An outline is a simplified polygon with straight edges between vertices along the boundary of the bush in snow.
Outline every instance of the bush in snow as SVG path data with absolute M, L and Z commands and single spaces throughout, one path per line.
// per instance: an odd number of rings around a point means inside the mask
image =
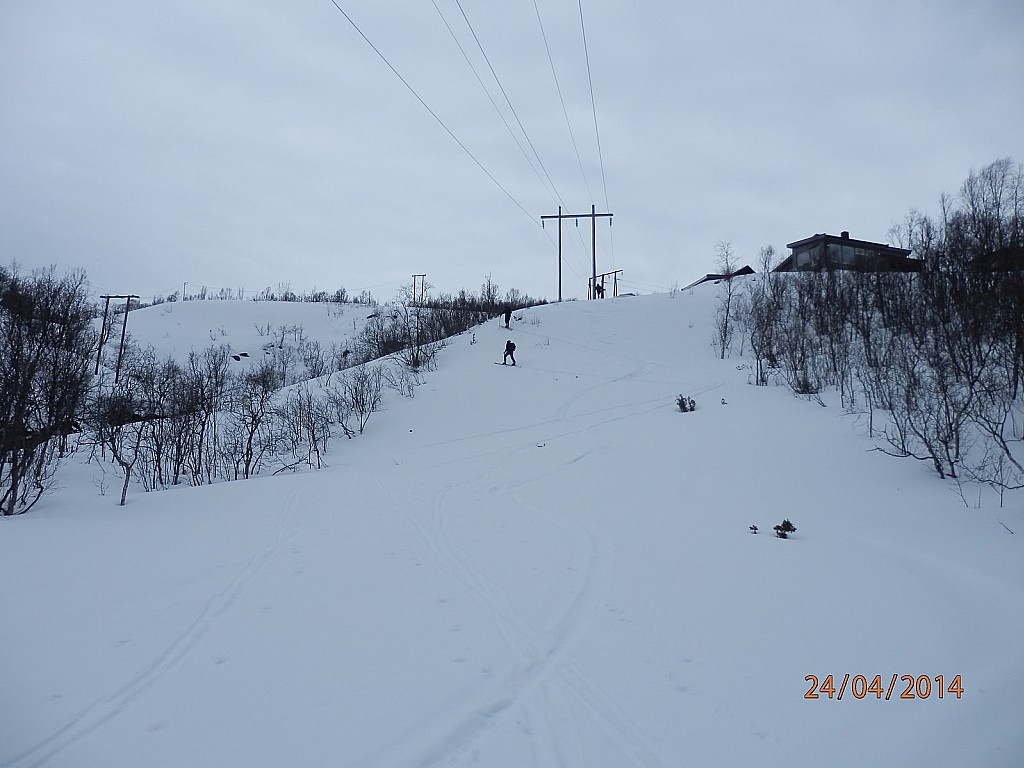
M 777 537 L 785 539 L 788 538 L 788 534 L 796 531 L 797 529 L 788 519 L 784 519 L 781 524 L 774 526 L 774 528 Z
M 369 366 L 365 365 L 355 369 L 350 375 L 346 376 L 341 385 L 352 413 L 358 421 L 358 431 L 361 435 L 371 414 L 379 410 L 382 399 L 382 392 L 384 384 L 384 369 L 383 365 Z
M 10 269 L 0 268 L 0 335 L 4 340 L 4 351 L 0 363 L 0 450 L 0 515 L 20 515 L 33 506 L 47 489 L 71 434 L 78 431 L 75 420 L 80 420 L 90 385 L 90 361 L 98 341 L 92 327 L 92 313 L 84 273 L 72 272 L 60 279 L 52 268 L 21 276 L 15 263 Z
M 676 401 L 678 407 L 681 412 L 690 412 L 695 410 L 695 401 L 691 398 L 690 398 L 681 394 L 677 396 Z

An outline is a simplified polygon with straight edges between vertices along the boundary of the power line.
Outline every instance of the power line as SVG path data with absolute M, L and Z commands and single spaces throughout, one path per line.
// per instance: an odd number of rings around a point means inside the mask
M 459 0 L 455 0 L 457 6 L 475 42 L 480 53 L 488 67 L 495 82 L 504 98 L 507 105 L 532 152 L 545 177 L 556 202 L 560 203 L 563 207 L 567 207 L 559 191 L 547 170 L 538 152 L 511 101 L 484 48 L 480 39 Z M 466 55 L 464 50 L 456 38 L 456 43 L 469 63 L 476 76 L 476 70 Z M 494 101 L 485 85 L 481 81 L 481 85 L 487 93 L 492 104 L 497 110 L 497 106 Z M 581 233 L 579 233 L 579 240 L 581 248 L 585 248 L 585 244 Z M 455 37 L 450 26 L 445 22 L 454 39 Z M 511 129 L 503 116 L 503 120 L 511 132 Z M 570 266 L 579 277 L 580 273 Z M 536 171 L 531 161 L 530 166 Z M 478 82 L 480 80 L 479 75 L 477 75 Z M 517 144 L 522 148 L 517 139 Z M 445 17 L 441 14 L 443 20 Z
M 337 0 L 331 0 L 332 4 L 356 32 L 392 72 L 421 105 L 460 148 L 495 185 L 524 213 L 533 221 L 536 221 L 526 209 L 498 180 L 454 133 L 373 42 L 369 38 L 342 7 Z M 518 115 L 489 58 L 460 1 L 455 1 L 491 73 L 527 143 L 543 173 L 546 180 L 557 201 L 564 205 L 561 196 L 530 137 Z M 459 47 L 481 85 L 484 89 L 496 110 L 501 113 L 466 53 L 459 43 L 457 38 L 435 2 L 435 7 L 456 43 Z M 534 166 L 528 154 L 519 142 L 504 116 L 502 116 L 503 121 L 531 166 Z M 578 277 L 580 274 L 571 264 L 566 264 Z M 594 106 L 593 86 L 591 81 L 591 101 Z M 582 233 L 579 234 L 580 245 L 584 247 Z M 582 172 L 582 163 L 577 147 L 577 158 L 580 163 Z M 576 143 L 570 127 L 570 134 L 573 138 L 574 148 Z M 605 183 L 605 198 L 607 202 L 607 191 Z M 589 53 L 588 55 L 588 79 L 589 77 Z M 595 130 L 596 126 L 596 108 L 595 110 Z M 603 157 L 602 159 L 602 178 L 603 174 Z M 582 21 L 582 6 L 581 9 L 581 23 Z M 559 94 L 561 99 L 561 92 L 559 87 Z M 584 173 L 584 180 L 586 184 L 586 177 Z M 563 111 L 565 111 L 563 100 Z M 535 166 L 533 170 L 537 173 Z M 589 193 L 589 182 L 587 188 Z M 545 47 L 547 42 L 545 37 Z
M 562 198 L 541 159 L 535 147 L 510 100 L 497 74 L 461 4 L 460 0 L 455 0 L 456 4 L 460 11 L 491 73 L 525 139 L 533 152 L 539 165 L 548 181 L 558 200 L 564 205 Z
M 531 157 L 524 147 L 484 83 L 476 68 L 435 0 L 431 0 L 437 12 L 459 50 L 507 130 L 542 185 L 554 200 L 556 194 L 553 188 L 549 189 Z
M 581 30 L 583 40 L 589 86 L 590 90 L 596 140 L 606 208 L 610 208 L 604 162 L 597 115 L 590 61 L 582 4 L 582 0 L 577 0 L 580 14 Z M 614 236 L 609 229 L 610 255 L 614 266 Z
M 548 59 L 566 123 L 588 196 L 593 200 L 593 197 L 577 144 L 562 92 L 542 19 L 537 0 L 533 0 L 536 14 Z
M 600 138 L 594 93 L 589 54 L 584 21 L 582 4 L 582 0 L 578 0 L 580 15 L 581 26 L 587 69 L 588 79 L 590 90 L 596 140 L 600 165 L 605 198 L 606 207 L 610 207 L 608 204 L 608 197 L 603 155 Z
M 525 208 L 486 168 L 441 119 L 427 103 L 372 42 L 346 12 L 342 8 L 336 0 L 331 0 L 332 4 L 385 64 L 427 111 L 452 139 L 510 200 L 533 222 L 534 218 Z

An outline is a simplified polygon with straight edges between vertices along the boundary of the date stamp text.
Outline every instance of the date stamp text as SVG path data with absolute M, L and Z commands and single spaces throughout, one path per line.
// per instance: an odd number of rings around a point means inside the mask
M 964 692 L 961 675 L 948 678 L 942 675 L 932 676 L 922 675 L 918 676 L 894 673 L 890 678 L 883 678 L 880 674 L 873 677 L 845 674 L 840 678 L 831 674 L 819 679 L 816 675 L 805 675 L 805 682 L 810 685 L 804 694 L 804 699 L 818 699 L 822 698 L 842 700 L 845 696 L 860 700 L 867 698 L 891 700 L 896 699 L 961 698 Z

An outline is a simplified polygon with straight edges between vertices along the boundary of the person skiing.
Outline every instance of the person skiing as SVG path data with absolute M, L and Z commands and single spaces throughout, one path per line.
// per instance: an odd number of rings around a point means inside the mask
M 510 308 L 506 308 L 504 315 L 504 324 L 505 328 L 509 328 L 512 312 Z
M 507 361 L 510 357 L 514 367 L 516 364 L 514 353 L 516 346 L 511 340 L 507 340 L 505 347 L 503 361 L 503 365 L 507 365 Z

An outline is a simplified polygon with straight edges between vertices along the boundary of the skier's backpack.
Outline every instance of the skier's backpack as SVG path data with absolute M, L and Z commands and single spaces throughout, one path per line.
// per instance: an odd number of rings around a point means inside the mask
M 509 351 L 514 353 L 516 349 L 516 345 L 510 341 L 509 346 Z

